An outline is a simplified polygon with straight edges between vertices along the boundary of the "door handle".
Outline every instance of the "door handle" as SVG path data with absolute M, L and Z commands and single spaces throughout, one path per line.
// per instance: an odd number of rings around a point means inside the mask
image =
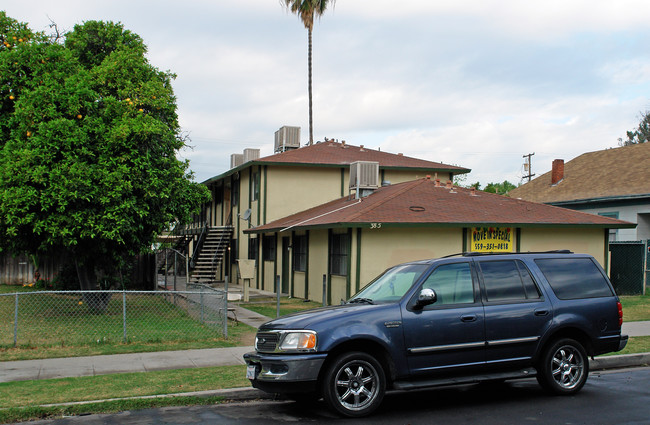
M 534 311 L 535 316 L 546 316 L 549 314 L 549 310 L 543 309 L 538 309 Z
M 477 316 L 475 315 L 465 315 L 461 316 L 461 321 L 464 322 L 473 322 L 477 320 Z

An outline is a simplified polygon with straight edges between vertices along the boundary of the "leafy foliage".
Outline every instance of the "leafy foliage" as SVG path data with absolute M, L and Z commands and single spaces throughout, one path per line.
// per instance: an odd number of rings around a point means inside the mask
M 98 269 L 108 270 L 150 247 L 156 236 L 176 220 L 187 221 L 200 204 L 209 200 L 209 195 L 204 186 L 193 182 L 188 162 L 178 161 L 175 153 L 184 146 L 176 111 L 176 101 L 171 84 L 174 74 L 160 71 L 149 63 L 145 56 L 146 48 L 140 37 L 123 28 L 119 23 L 91 21 L 75 26 L 62 43 L 30 31 L 26 24 L 17 22 L 0 11 L 0 249 L 15 252 L 25 251 L 35 255 L 64 250 L 71 253 L 91 271 Z
M 516 188 L 516 185 L 507 181 L 500 183 L 488 183 L 483 191 L 485 192 L 494 193 L 498 194 L 505 195 L 511 190 Z
M 625 146 L 634 144 L 645 143 L 650 140 L 650 110 L 640 114 L 640 121 L 636 130 L 626 132 L 627 138 L 625 140 L 621 138 L 618 139 L 620 146 Z

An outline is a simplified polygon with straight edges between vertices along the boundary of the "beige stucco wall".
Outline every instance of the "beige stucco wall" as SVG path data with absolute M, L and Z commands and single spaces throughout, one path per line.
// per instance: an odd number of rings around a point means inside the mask
M 389 169 L 384 171 L 384 180 L 388 181 L 392 184 L 402 183 L 405 182 L 424 178 L 430 176 L 433 180 L 436 173 L 429 173 L 422 171 L 396 170 L 391 170 Z M 438 172 L 438 177 L 443 183 L 449 180 L 449 173 L 442 172 Z
M 603 229 L 567 229 L 559 228 L 553 229 L 523 228 L 521 231 L 521 243 L 520 252 L 533 251 L 542 251 L 562 249 L 568 249 L 577 253 L 583 253 L 592 255 L 604 268 L 606 264 L 605 259 L 605 238 Z
M 322 302 L 322 288 L 323 274 L 328 274 L 328 235 L 327 230 L 321 230 L 319 231 L 311 231 L 309 238 L 309 256 L 308 260 L 309 264 L 308 268 L 309 272 L 309 284 L 307 298 L 314 301 Z
M 275 292 L 275 287 L 274 262 L 270 261 L 264 261 L 264 273 L 263 286 L 263 290 L 271 292 Z M 278 273 L 280 273 L 279 268 L 278 269 Z
M 440 257 L 445 255 L 462 252 L 462 228 L 383 228 L 381 229 L 363 229 L 361 239 L 361 256 L 360 279 L 359 284 L 361 288 L 378 275 L 391 266 L 405 262 L 410 261 Z M 353 252 L 353 268 L 356 267 L 356 252 Z M 351 291 L 356 293 L 356 287 Z M 355 283 L 356 279 L 351 280 Z
M 299 298 L 306 298 L 305 293 L 305 284 L 306 272 L 293 272 L 293 283 L 294 297 Z
M 347 277 L 343 276 L 335 276 L 333 275 L 330 282 L 331 286 L 331 304 L 336 305 L 340 304 L 341 300 L 347 300 L 346 290 L 347 282 Z
M 266 223 L 341 197 L 341 173 L 339 168 L 324 168 L 312 167 L 308 168 L 296 167 L 268 167 L 266 173 L 266 195 L 262 194 L 261 198 L 266 199 Z M 261 187 L 264 192 L 264 180 Z

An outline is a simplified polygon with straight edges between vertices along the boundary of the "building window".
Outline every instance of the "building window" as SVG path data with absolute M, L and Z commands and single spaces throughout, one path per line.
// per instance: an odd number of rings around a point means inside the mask
M 275 234 L 271 236 L 263 236 L 262 241 L 262 251 L 263 251 L 262 255 L 264 261 L 275 261 L 276 255 L 276 239 Z
M 259 198 L 259 188 L 260 184 L 259 179 L 259 174 L 260 173 L 256 172 L 252 174 L 252 181 L 251 200 L 256 202 Z
M 240 190 L 239 185 L 239 180 L 235 180 L 232 185 L 232 189 L 231 200 L 232 206 L 237 206 L 239 201 L 239 194 Z
M 330 274 L 336 275 L 347 276 L 348 272 L 349 242 L 350 238 L 347 232 L 342 234 L 332 234 L 330 246 Z
M 617 219 L 620 217 L 619 216 L 618 212 L 599 212 L 598 215 L 601 216 L 613 218 Z M 618 229 L 609 229 L 609 240 L 610 242 L 618 240 L 617 239 Z
M 258 244 L 258 239 L 257 237 L 253 237 L 249 239 L 248 250 L 248 259 L 253 260 L 258 260 L 258 253 L 259 249 Z
M 306 272 L 307 256 L 307 235 L 295 235 L 293 238 L 292 250 L 293 252 L 293 270 L 295 271 Z
M 223 202 L 224 194 L 223 186 L 218 186 L 214 188 L 213 195 L 213 199 L 217 205 L 221 204 Z

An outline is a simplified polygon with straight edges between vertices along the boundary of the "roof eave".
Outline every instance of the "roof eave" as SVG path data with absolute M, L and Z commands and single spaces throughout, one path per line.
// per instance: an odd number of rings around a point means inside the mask
M 443 228 L 474 227 L 498 226 L 503 227 L 536 228 L 555 228 L 559 227 L 576 228 L 590 228 L 613 229 L 635 228 L 638 225 L 634 223 L 624 222 L 617 224 L 581 223 L 530 223 L 472 222 L 436 223 L 425 223 L 381 222 L 382 228 Z M 243 230 L 247 234 L 256 234 L 280 232 L 285 229 L 296 230 L 312 230 L 336 228 L 369 228 L 377 222 L 352 222 L 346 223 L 336 222 L 311 225 L 287 226 L 276 226 L 268 228 L 254 228 Z

